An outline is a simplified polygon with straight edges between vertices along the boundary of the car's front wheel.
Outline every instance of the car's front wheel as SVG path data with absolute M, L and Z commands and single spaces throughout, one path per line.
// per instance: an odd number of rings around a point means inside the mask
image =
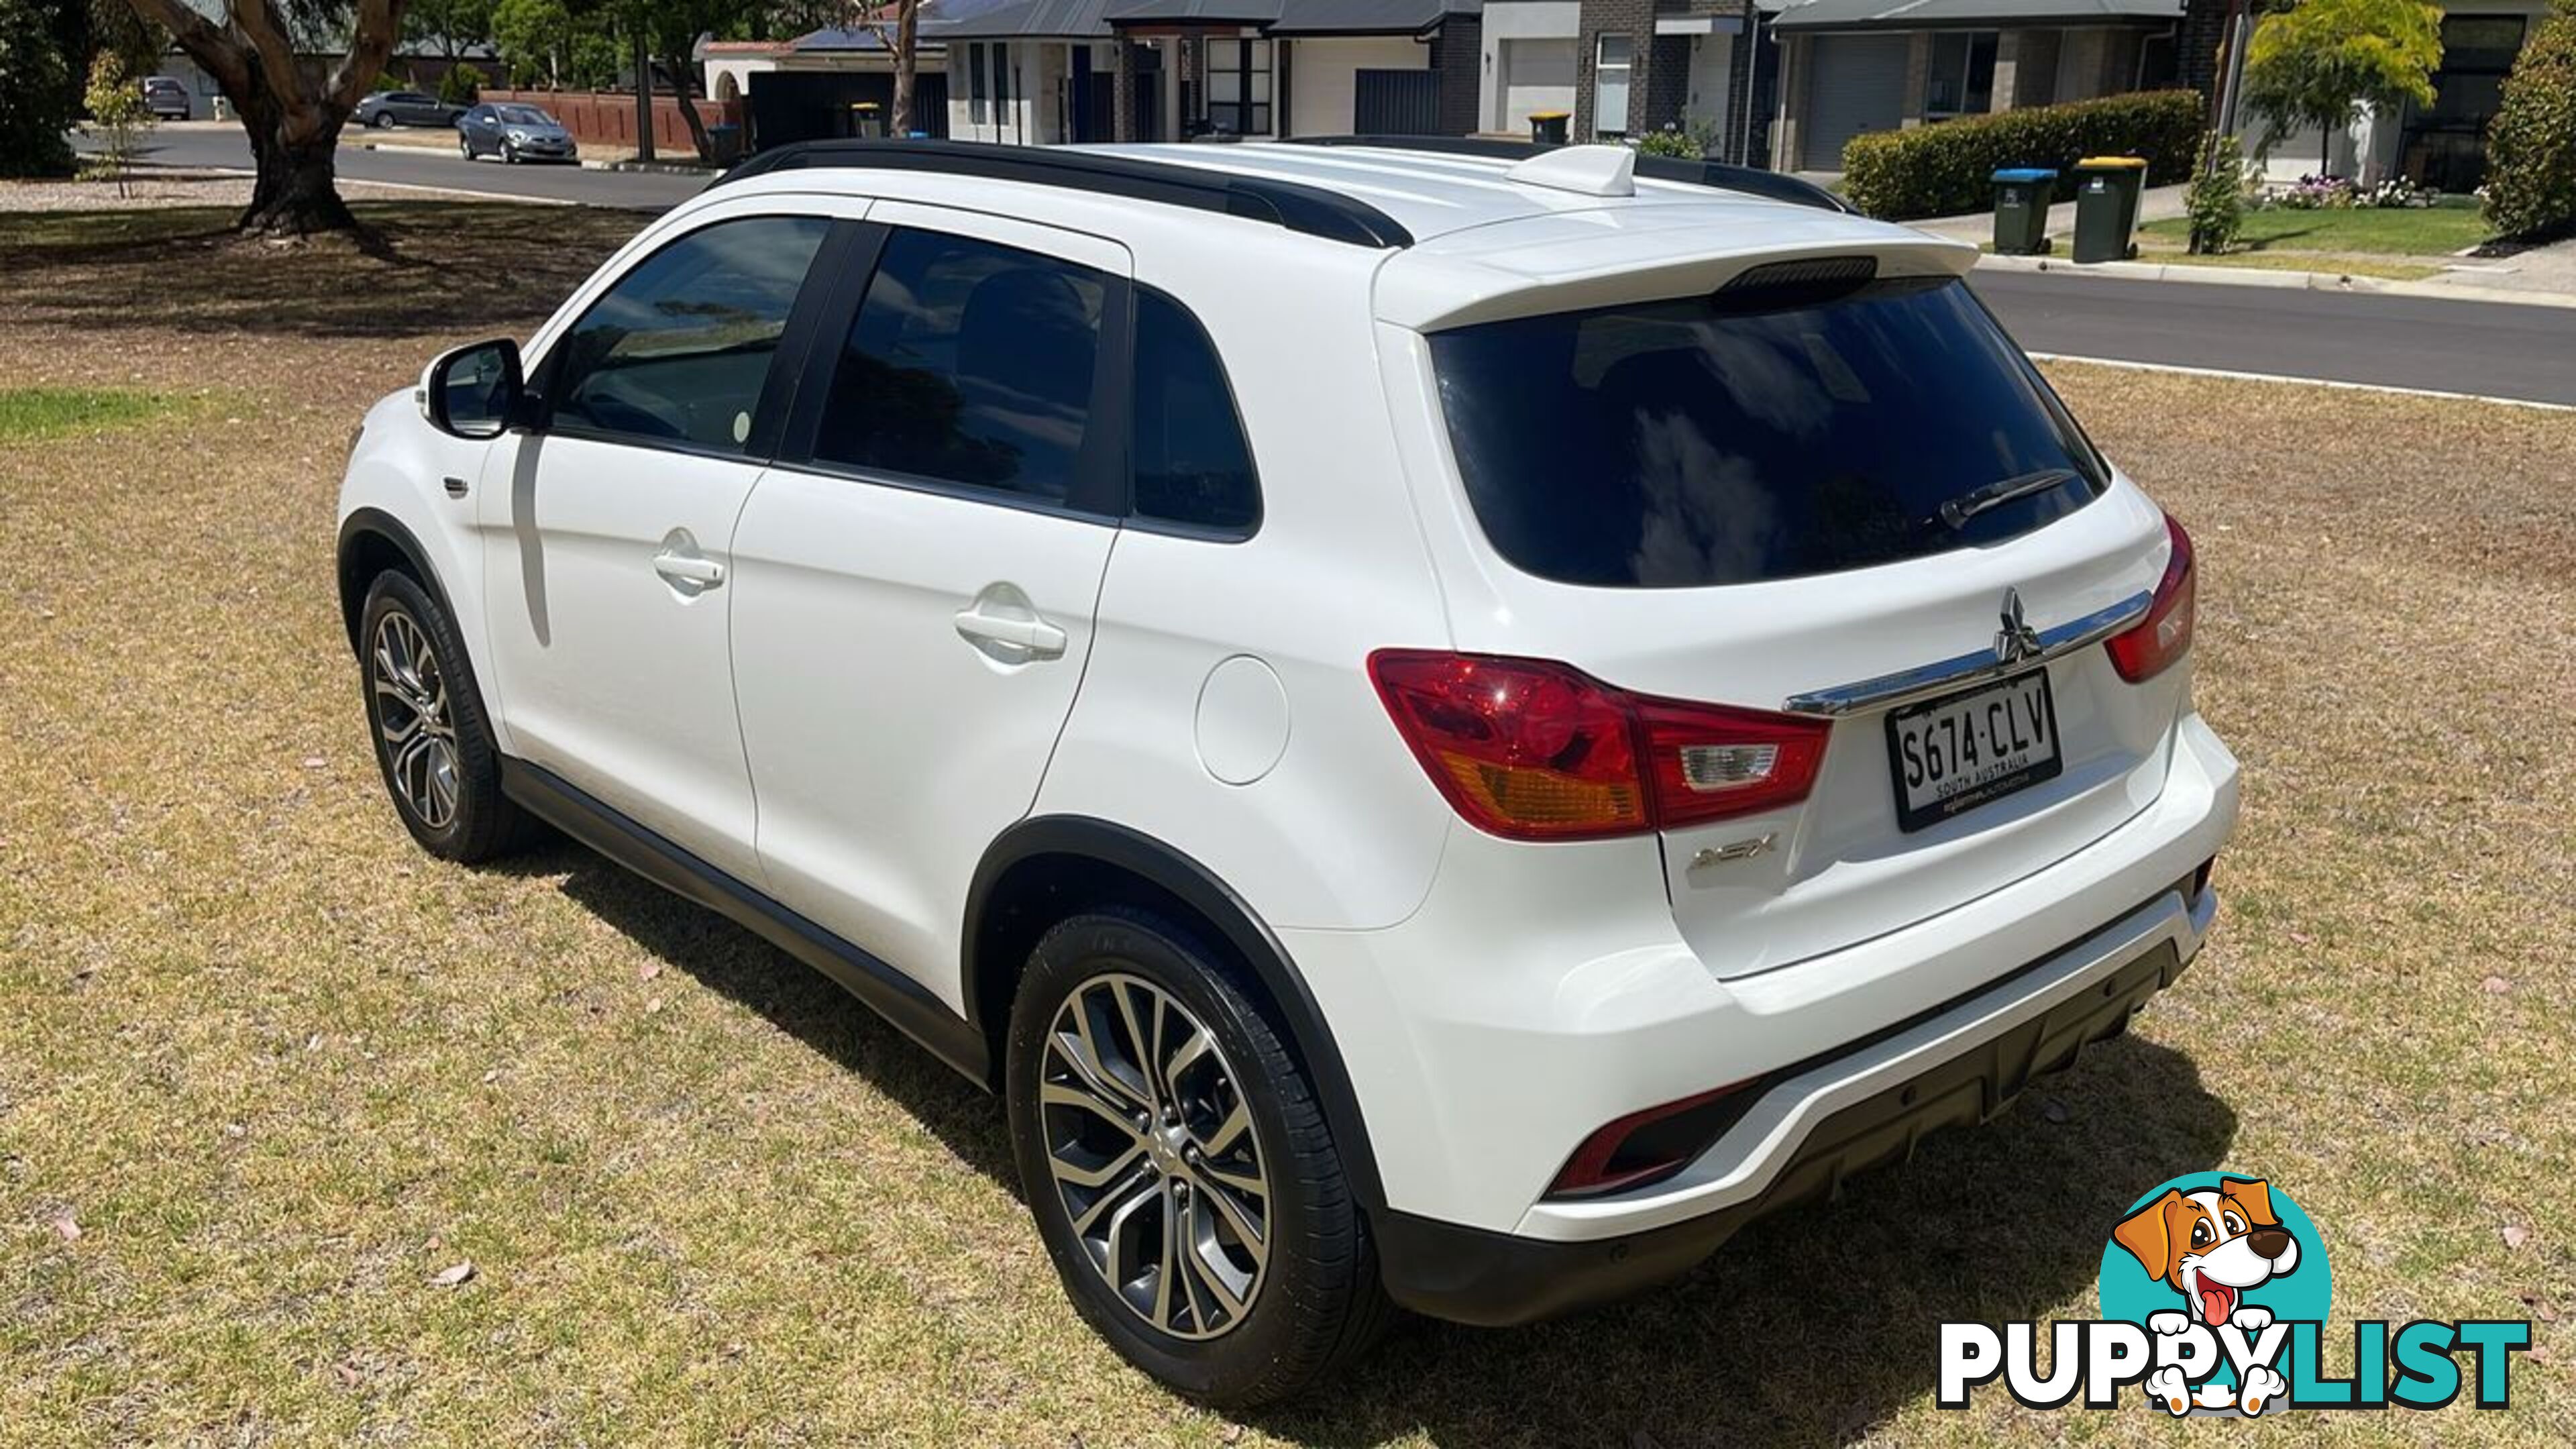
M 505 165 L 513 165 L 518 164 L 520 157 L 515 144 L 504 140 L 500 148 L 500 157 Z
M 369 118 L 367 124 L 374 129 L 389 129 L 395 124 L 394 119 L 390 112 L 380 110 Z
M 536 832 L 535 822 L 501 792 L 499 758 L 464 649 L 445 610 L 411 577 L 389 571 L 373 581 L 362 613 L 360 638 L 368 720 L 381 773 L 400 818 L 419 844 L 441 858 L 470 863 L 498 857 L 522 846 Z
M 460 131 L 459 136 L 459 142 L 460 156 L 469 161 L 475 159 L 475 152 L 470 137 Z
M 1008 1108 L 1022 1186 L 1052 1259 L 1079 1312 L 1129 1361 L 1182 1392 L 1221 1405 L 1249 1406 L 1291 1396 L 1336 1371 L 1374 1338 L 1390 1316 L 1363 1216 L 1305 1074 L 1223 959 L 1188 929 L 1145 911 L 1114 907 L 1068 919 L 1048 932 L 1033 954 L 1013 1008 L 1006 1067 Z

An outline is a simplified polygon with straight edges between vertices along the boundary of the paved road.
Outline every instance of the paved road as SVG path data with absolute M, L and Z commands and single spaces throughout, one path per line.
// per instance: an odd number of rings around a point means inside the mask
M 1994 272 L 1979 274 L 1973 283 L 2024 347 L 2037 352 L 2485 395 L 2576 405 L 2576 310 L 2425 298 Z M 692 195 L 702 183 L 694 177 L 466 162 L 450 152 L 406 149 L 364 150 L 353 144 L 340 152 L 339 173 L 346 178 L 449 187 L 657 212 Z M 192 126 L 157 132 L 152 160 L 171 165 L 247 167 L 248 148 L 237 128 Z
M 2425 298 L 1983 271 L 1973 283 L 2019 343 L 2031 351 L 2576 404 L 2576 309 Z
M 703 186 L 701 177 L 600 171 L 568 166 L 506 166 L 496 161 L 467 162 L 450 149 L 419 149 L 389 146 L 378 150 L 363 149 L 363 137 L 353 136 L 337 153 L 337 173 L 345 179 L 464 189 L 501 195 L 659 212 L 689 197 Z M 162 128 L 149 139 L 148 162 L 176 167 L 248 169 L 252 163 L 246 138 L 237 126 L 190 125 Z

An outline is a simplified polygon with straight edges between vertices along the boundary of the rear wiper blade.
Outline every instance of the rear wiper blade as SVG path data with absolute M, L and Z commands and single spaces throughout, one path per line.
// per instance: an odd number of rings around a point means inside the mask
M 2051 467 L 2004 479 L 1981 487 L 1942 503 L 1937 510 L 1938 520 L 1957 530 L 1983 512 L 2010 502 L 2081 481 L 2081 475 L 2068 468 Z

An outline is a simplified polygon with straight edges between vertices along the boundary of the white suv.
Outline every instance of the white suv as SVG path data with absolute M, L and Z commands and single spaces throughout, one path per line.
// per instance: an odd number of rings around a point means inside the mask
M 1617 148 L 1241 145 L 1049 150 L 830 142 L 766 155 L 645 228 L 527 343 L 461 348 L 370 413 L 343 485 L 338 582 L 391 797 L 415 837 L 449 860 L 491 858 L 543 819 L 825 971 L 1005 1103 L 1028 1202 L 1074 1303 L 1125 1356 L 1181 1390 L 1236 1405 L 1290 1394 L 1351 1356 L 1394 1304 L 1477 1324 L 1519 1323 L 1679 1275 L 1754 1215 L 1832 1188 L 1939 1126 L 1980 1121 L 2126 1020 L 2193 958 L 2213 920 L 2209 867 L 2237 814 L 2237 766 L 2192 705 L 2193 562 L 2187 535 L 2100 455 L 1962 282 L 1976 251 L 1711 168 L 1653 165 Z

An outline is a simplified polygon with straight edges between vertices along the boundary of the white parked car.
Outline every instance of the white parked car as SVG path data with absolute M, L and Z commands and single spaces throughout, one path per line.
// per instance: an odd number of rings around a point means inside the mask
M 545 820 L 825 971 L 1003 1101 L 1036 1224 L 1076 1305 L 1122 1354 L 1182 1391 L 1237 1405 L 1294 1393 L 1362 1348 L 1391 1304 L 1478 1324 L 1515 1324 L 1674 1277 L 1754 1215 L 1824 1192 L 1939 1126 L 1978 1122 L 2126 1021 L 2194 958 L 2217 909 L 2209 869 L 2237 814 L 2237 766 L 2192 704 L 2193 555 L 2186 533 L 2103 457 L 1962 282 L 1975 249 L 1600 148 L 1265 146 L 1028 150 L 921 143 L 827 143 L 768 154 L 645 228 L 530 339 L 455 350 L 368 415 L 340 500 L 340 592 L 394 806 L 423 847 L 453 861 L 490 859 Z

